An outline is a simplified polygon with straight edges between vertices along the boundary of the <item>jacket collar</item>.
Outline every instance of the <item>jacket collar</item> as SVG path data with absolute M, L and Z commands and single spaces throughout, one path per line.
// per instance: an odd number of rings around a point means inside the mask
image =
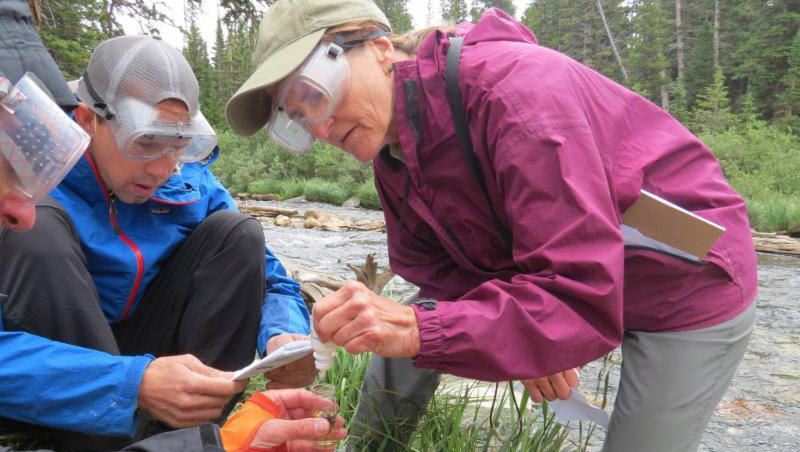
M 154 193 L 149 202 L 155 202 L 171 204 L 190 204 L 200 200 L 201 194 L 197 187 L 197 182 L 189 175 L 195 173 L 197 169 L 203 169 L 212 165 L 219 155 L 219 150 L 217 146 L 210 156 L 203 161 L 184 165 L 182 171 L 174 174 Z M 90 203 L 105 202 L 107 197 L 104 191 L 104 185 L 92 159 L 86 151 L 58 187 L 65 187 L 74 192 L 81 198 Z

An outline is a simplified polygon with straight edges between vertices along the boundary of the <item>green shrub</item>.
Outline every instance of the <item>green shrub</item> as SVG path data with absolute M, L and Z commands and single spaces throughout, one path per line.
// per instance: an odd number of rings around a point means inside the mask
M 298 197 L 304 195 L 305 191 L 306 182 L 298 179 L 289 179 L 281 182 L 280 194 L 282 195 L 282 198 L 287 199 Z
M 247 186 L 247 192 L 253 194 L 282 194 L 282 189 L 284 182 L 276 179 L 270 178 L 256 180 Z
M 772 195 L 774 196 L 764 199 L 755 199 L 747 201 L 751 225 L 755 229 L 761 231 L 785 231 L 800 223 L 800 198 L 791 198 L 777 194 Z
M 344 188 L 335 183 L 318 178 L 314 178 L 305 182 L 304 195 L 308 201 L 322 202 L 340 205 L 346 201 L 350 197 L 350 193 Z
M 719 159 L 722 169 L 732 186 L 747 201 L 751 225 L 754 229 L 765 231 L 781 231 L 800 221 L 800 163 L 800 138 L 772 125 L 757 123 L 752 126 L 734 130 L 730 129 L 722 133 L 706 135 L 701 137 Z
M 363 183 L 357 188 L 355 196 L 358 198 L 361 207 L 369 209 L 380 210 L 382 209 L 379 197 L 376 190 L 374 180 L 370 179 Z

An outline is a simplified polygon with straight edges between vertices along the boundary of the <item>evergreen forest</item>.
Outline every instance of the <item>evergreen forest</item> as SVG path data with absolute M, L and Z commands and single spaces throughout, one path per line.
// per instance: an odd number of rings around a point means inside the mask
M 475 21 L 486 8 L 498 7 L 517 17 L 535 33 L 540 44 L 563 52 L 657 103 L 705 141 L 720 160 L 727 177 L 748 202 L 753 226 L 761 230 L 789 230 L 800 226 L 800 0 L 531 0 L 521 12 L 511 0 L 427 0 L 426 11 L 411 11 L 408 0 L 377 0 L 398 34 L 412 29 L 412 17 L 445 22 Z M 229 130 L 224 117 L 224 103 L 253 70 L 252 54 L 261 13 L 274 1 L 218 0 L 216 30 L 200 30 L 198 18 L 201 7 L 208 8 L 209 0 L 186 0 L 178 8 L 183 14 L 182 26 L 173 17 L 177 2 L 142 0 L 29 0 L 38 10 L 41 36 L 68 79 L 80 77 L 94 47 L 103 40 L 123 33 L 122 21 L 126 17 L 136 18 L 142 30 L 156 32 L 167 27 L 179 27 L 184 37 L 182 50 L 200 80 L 202 111 L 218 131 L 223 152 L 215 172 L 233 191 L 270 192 L 286 197 L 305 194 L 308 198 L 337 203 L 356 195 L 366 207 L 379 207 L 368 166 L 362 165 L 337 150 L 319 143 L 311 154 L 297 157 L 273 144 L 262 132 L 251 138 L 238 137 Z

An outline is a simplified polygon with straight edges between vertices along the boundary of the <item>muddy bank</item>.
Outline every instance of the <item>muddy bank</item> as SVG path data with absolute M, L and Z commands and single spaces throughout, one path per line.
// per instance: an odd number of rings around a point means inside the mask
M 756 323 L 748 351 L 732 384 L 712 419 L 699 450 L 705 452 L 729 452 L 800 451 L 800 333 L 800 258 L 787 255 L 759 253 L 760 285 Z M 380 266 L 388 266 L 385 232 L 345 230 L 339 231 L 283 227 L 264 222 L 268 246 L 281 258 L 288 259 L 300 265 L 350 279 L 354 274 L 345 264 L 361 265 L 367 253 L 374 253 Z M 269 202 L 262 205 L 294 209 L 301 215 L 309 209 L 351 217 L 355 220 L 379 221 L 383 218 L 380 212 L 303 202 Z M 399 300 L 414 291 L 414 287 L 397 277 L 389 283 L 384 294 Z M 600 364 L 595 361 L 584 373 L 584 393 L 591 394 L 592 376 L 598 372 Z M 619 352 L 611 355 L 617 364 L 611 367 L 612 402 L 618 374 Z M 592 442 L 591 451 L 599 451 L 603 434 L 601 429 Z

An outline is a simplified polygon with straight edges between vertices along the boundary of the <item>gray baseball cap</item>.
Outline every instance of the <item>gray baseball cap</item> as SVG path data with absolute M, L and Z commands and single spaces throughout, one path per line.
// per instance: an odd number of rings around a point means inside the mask
M 370 19 L 391 29 L 388 19 L 376 4 L 371 0 L 280 0 L 271 6 L 264 15 L 260 24 L 254 55 L 255 71 L 243 84 L 227 103 L 226 112 L 227 121 L 235 132 L 245 136 L 254 134 L 267 124 L 271 110 L 271 100 L 264 89 L 290 75 L 311 54 L 328 28 L 363 19 Z
M 197 113 L 199 106 L 199 85 L 191 67 L 181 53 L 173 47 L 159 39 L 143 35 L 127 35 L 109 39 L 99 44 L 93 53 L 88 66 L 78 85 L 77 94 L 80 100 L 101 116 L 113 115 L 115 103 L 126 98 L 134 98 L 149 105 L 155 105 L 168 98 L 178 99 L 186 103 L 191 118 Z

